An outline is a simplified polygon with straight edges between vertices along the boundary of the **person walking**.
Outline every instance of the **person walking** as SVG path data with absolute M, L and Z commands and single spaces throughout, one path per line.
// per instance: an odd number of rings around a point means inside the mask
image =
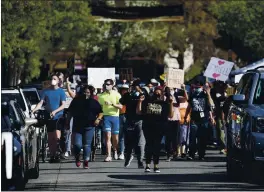
M 133 150 L 134 150 L 137 156 L 138 164 L 138 168 L 144 168 L 143 160 L 144 156 L 145 143 L 145 139 L 142 127 L 142 117 L 136 113 L 136 110 L 139 99 L 141 95 L 146 95 L 140 87 L 140 80 L 135 80 L 137 81 L 134 81 L 131 87 L 132 91 L 127 93 L 121 98 L 120 103 L 126 106 L 126 122 L 124 130 L 125 136 L 125 149 L 126 153 L 125 158 L 125 162 L 124 166 L 129 168 L 129 166 L 132 161 L 134 156 L 132 154 Z
M 63 116 L 63 112 L 65 107 L 66 97 L 66 95 L 63 89 L 59 88 L 59 76 L 55 74 L 51 76 L 51 86 L 43 91 L 41 96 L 41 100 L 33 110 L 32 113 L 34 113 L 41 108 L 45 100 L 46 107 L 45 105 L 46 112 L 50 113 L 51 120 L 47 121 L 48 141 L 50 153 L 50 163 L 52 163 L 60 160 L 60 154 L 58 155 L 57 153 L 60 149 L 60 142 L 62 125 L 60 120 Z
M 220 81 L 216 81 L 214 84 L 214 88 L 211 91 L 211 95 L 213 100 L 215 104 L 215 108 L 216 124 L 216 131 L 217 139 L 219 146 L 220 154 L 226 154 L 225 147 L 225 141 L 224 130 L 222 130 L 222 127 L 225 126 L 224 119 L 224 115 L 223 108 L 224 104 L 227 99 L 227 87 L 229 87 L 225 83 Z
M 186 123 L 189 114 L 191 111 L 191 117 L 190 138 L 190 147 L 188 160 L 194 160 L 196 151 L 198 148 L 199 160 L 204 160 L 206 147 L 209 135 L 209 129 L 208 124 L 210 119 L 212 124 L 215 124 L 214 118 L 213 118 L 211 110 L 211 107 L 208 94 L 203 88 L 203 82 L 201 81 L 197 81 L 193 87 L 194 89 L 192 95 L 190 96 L 189 103 L 190 105 L 188 106 L 184 120 Z M 197 138 L 197 143 L 196 141 Z
M 153 96 L 149 97 L 146 100 L 144 95 L 140 96 L 140 98 L 137 107 L 137 114 L 142 115 L 143 119 L 143 127 L 144 135 L 146 139 L 146 165 L 145 172 L 150 172 L 150 165 L 153 156 L 154 166 L 154 173 L 160 173 L 159 166 L 159 157 L 161 145 L 161 141 L 165 131 L 164 126 L 165 128 L 168 122 L 168 118 L 172 118 L 174 113 L 173 110 L 173 99 L 174 98 L 170 97 L 164 100 L 164 93 L 162 87 L 156 87 Z
M 103 113 L 102 108 L 98 101 L 93 98 L 94 88 L 91 86 L 84 86 L 84 94 L 74 98 L 70 105 L 67 123 L 67 128 L 69 129 L 70 120 L 73 116 L 73 131 L 75 139 L 74 140 L 74 147 L 76 166 L 79 167 L 81 166 L 80 155 L 81 150 L 83 147 L 83 167 L 88 170 L 88 162 L 90 157 L 92 141 L 94 136 L 95 127 L 101 122 L 103 117 Z
M 112 79 L 109 79 L 105 80 L 104 85 L 105 92 L 99 95 L 98 100 L 103 109 L 104 119 L 104 128 L 106 144 L 107 157 L 105 158 L 105 162 L 109 162 L 112 161 L 111 150 L 111 137 L 113 142 L 114 158 L 116 160 L 118 159 L 118 155 L 117 151 L 118 147 L 119 125 L 120 127 L 119 120 L 119 110 L 121 110 L 123 106 L 119 103 L 121 96 L 118 92 L 113 90 L 114 82 Z
M 165 90 L 165 96 L 164 100 L 171 97 L 173 98 L 173 108 L 174 114 L 172 118 L 168 118 L 168 122 L 165 133 L 165 147 L 167 155 L 167 160 L 165 161 L 169 162 L 172 160 L 173 156 L 177 151 L 178 137 L 179 128 L 180 124 L 179 123 L 180 117 L 179 108 L 178 110 L 179 105 L 179 101 L 178 96 L 175 92 L 173 88 L 166 87 Z
M 126 114 L 126 105 L 123 104 L 123 108 L 120 111 L 119 119 L 120 123 L 119 140 L 119 155 L 118 159 L 120 160 L 124 160 L 125 159 L 124 154 L 125 146 L 124 139 L 124 135 L 126 119 L 125 112 Z M 123 84 L 120 88 L 120 93 L 122 97 L 127 93 L 128 93 L 129 86 L 127 84 Z

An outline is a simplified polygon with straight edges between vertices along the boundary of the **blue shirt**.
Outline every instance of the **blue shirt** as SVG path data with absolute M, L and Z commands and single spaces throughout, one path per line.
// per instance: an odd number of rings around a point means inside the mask
M 49 88 L 44 90 L 43 91 L 41 96 L 41 100 L 43 100 L 46 104 L 45 108 L 47 112 L 51 113 L 53 111 L 59 108 L 64 100 L 65 102 L 66 100 L 66 95 L 63 89 L 59 88 L 55 89 L 51 89 Z M 59 119 L 63 114 L 63 110 L 62 110 L 55 114 L 56 115 L 52 118 L 55 120 Z

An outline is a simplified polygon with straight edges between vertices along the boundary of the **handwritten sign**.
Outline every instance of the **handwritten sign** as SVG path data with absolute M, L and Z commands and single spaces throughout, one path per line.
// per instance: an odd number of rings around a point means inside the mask
M 234 63 L 232 62 L 226 61 L 218 58 L 212 57 L 210 61 L 204 74 L 204 76 L 218 80 L 222 81 L 226 81 L 227 80 L 232 69 L 234 65 Z
M 113 79 L 111 80 L 115 81 L 115 68 L 89 68 L 87 69 L 88 75 L 88 84 L 92 85 L 96 88 L 102 88 L 103 85 L 105 80 L 108 79 Z
M 179 88 L 181 88 L 181 86 L 184 82 L 184 71 L 180 69 L 168 68 L 168 70 L 166 74 L 166 82 L 168 87 Z

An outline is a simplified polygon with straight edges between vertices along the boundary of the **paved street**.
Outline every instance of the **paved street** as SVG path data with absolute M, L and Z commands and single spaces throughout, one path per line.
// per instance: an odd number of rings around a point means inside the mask
M 89 164 L 91 169 L 85 170 L 81 168 L 76 168 L 73 159 L 64 162 L 59 164 L 48 164 L 50 163 L 41 164 L 41 173 L 39 179 L 35 180 L 30 180 L 26 187 L 26 190 L 44 190 L 48 191 L 59 190 L 68 190 L 73 191 L 82 190 L 89 191 L 93 190 L 122 191 L 126 190 L 133 191 L 152 190 L 150 191 L 179 190 L 192 190 L 219 191 L 246 191 L 244 190 L 264 191 L 264 186 L 253 184 L 228 182 L 225 173 L 225 169 L 224 156 L 218 155 L 216 151 L 208 151 L 208 159 L 204 162 L 199 162 L 179 161 L 165 162 L 165 158 L 163 157 L 160 164 L 161 172 L 160 174 L 154 173 L 144 173 L 144 170 L 137 169 L 137 163 L 135 159 L 129 168 L 123 168 L 123 161 L 115 161 L 108 163 L 103 163 L 103 156 L 97 156 L 97 161 Z

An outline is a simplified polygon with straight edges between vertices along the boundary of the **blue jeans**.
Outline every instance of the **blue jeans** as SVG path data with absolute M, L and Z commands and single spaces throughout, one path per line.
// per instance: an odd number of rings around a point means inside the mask
M 126 119 L 125 115 L 120 115 L 119 120 L 120 120 L 120 124 L 119 137 L 119 147 L 120 153 L 124 153 L 125 144 L 124 143 L 124 135 Z
M 189 151 L 189 155 L 192 157 L 194 157 L 197 150 L 198 150 L 199 157 L 203 158 L 205 156 L 205 152 L 208 139 L 209 135 L 209 132 L 208 121 L 199 121 L 201 122 L 196 121 L 192 121 L 190 127 L 190 135 L 189 146 L 190 150 Z
M 104 116 L 104 132 L 110 132 L 114 135 L 118 135 L 119 133 L 119 126 L 120 128 L 119 120 L 119 116 Z
M 81 148 L 83 148 L 83 159 L 88 161 L 90 157 L 91 150 L 91 146 L 94 134 L 95 128 L 93 127 L 85 127 L 87 128 L 83 128 L 80 132 L 76 132 L 75 135 L 75 140 L 74 147 L 75 155 L 78 156 L 80 155 Z
M 70 130 L 67 130 L 66 133 L 66 142 L 65 140 L 66 148 L 66 152 L 70 152 L 71 150 L 71 139 L 72 133 L 73 119 L 71 119 L 70 124 Z

